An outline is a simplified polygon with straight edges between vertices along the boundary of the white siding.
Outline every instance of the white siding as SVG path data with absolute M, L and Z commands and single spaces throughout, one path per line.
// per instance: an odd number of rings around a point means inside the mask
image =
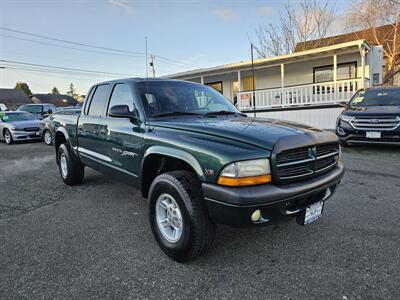
M 343 108 L 326 108 L 324 109 L 315 109 L 293 110 L 280 111 L 268 112 L 260 112 L 256 113 L 256 117 L 261 117 L 268 118 L 284 120 L 292 121 L 305 124 L 310 125 L 314 127 L 325 129 L 335 129 L 336 121 L 338 116 L 342 112 Z M 253 113 L 247 113 L 248 116 L 253 116 Z

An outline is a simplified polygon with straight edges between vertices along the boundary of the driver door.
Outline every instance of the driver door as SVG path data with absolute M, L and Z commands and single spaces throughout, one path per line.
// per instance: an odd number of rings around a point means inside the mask
M 126 118 L 109 117 L 108 112 L 103 121 L 105 132 L 102 138 L 107 150 L 107 156 L 111 159 L 110 163 L 114 169 L 121 171 L 127 175 L 130 176 L 133 182 L 138 182 L 138 177 L 140 173 L 141 163 L 141 155 L 143 130 L 144 130 L 143 124 L 140 120 L 139 112 L 137 111 L 138 120 Z M 134 111 L 138 106 L 132 86 L 127 83 L 116 83 L 113 87 L 108 106 L 108 109 L 116 105 L 128 105 L 131 112 Z

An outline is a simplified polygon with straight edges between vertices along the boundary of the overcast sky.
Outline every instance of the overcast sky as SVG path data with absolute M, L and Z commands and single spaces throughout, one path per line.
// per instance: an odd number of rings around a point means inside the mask
M 0 59 L 4 60 L 69 68 L 118 73 L 117 77 L 128 77 L 123 74 L 134 76 L 145 76 L 145 58 L 141 53 L 145 52 L 145 36 L 148 36 L 148 52 L 174 60 L 175 62 L 157 59 L 155 63 L 157 76 L 192 69 L 196 67 L 209 67 L 249 59 L 249 38 L 254 38 L 254 29 L 261 23 L 279 23 L 279 14 L 282 9 L 283 1 L 259 1 L 255 0 L 239 1 L 203 1 L 199 0 L 173 1 L 141 1 L 113 0 L 59 1 L 55 0 L 37 1 L 0 0 L 0 27 L 88 44 L 131 51 L 140 53 L 136 55 L 123 56 L 100 53 L 109 51 L 97 50 L 43 39 L 0 29 Z M 13 88 L 16 81 L 23 81 L 28 83 L 34 93 L 49 92 L 54 85 L 63 93 L 67 91 L 69 83 L 73 82 L 79 94 L 85 94 L 91 84 L 114 77 L 107 75 L 83 75 L 77 72 L 51 74 L 29 70 L 6 69 L 0 69 L 0 88 Z M 337 1 L 337 11 L 339 15 L 345 13 L 349 0 Z M 75 48 L 87 50 L 81 52 Z M 177 64 L 175 60 L 186 64 Z M 0 66 L 6 65 L 0 62 Z

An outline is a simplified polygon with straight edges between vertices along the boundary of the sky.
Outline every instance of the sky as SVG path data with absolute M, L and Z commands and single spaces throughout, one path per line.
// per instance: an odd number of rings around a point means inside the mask
M 215 66 L 250 59 L 250 40 L 255 40 L 255 30 L 260 24 L 279 23 L 279 16 L 285 1 L 236 0 L 236 1 L 178 0 L 152 1 L 106 0 L 62 1 L 54 0 L 40 1 L 0 0 L 0 88 L 13 88 L 17 81 L 27 82 L 33 93 L 49 93 L 54 85 L 63 93 L 67 92 L 70 82 L 74 84 L 78 94 L 85 94 L 89 87 L 96 82 L 122 77 L 146 76 L 145 37 L 147 36 L 148 53 L 157 55 L 154 63 L 157 76 L 198 68 Z M 39 66 L 25 66 L 4 62 L 9 61 L 110 73 L 114 74 L 83 73 L 73 70 L 66 70 L 56 73 L 38 72 Z M 65 40 L 108 48 L 118 49 L 130 52 L 118 52 L 87 47 L 59 42 L 6 30 L 4 28 Z M 350 1 L 338 0 L 335 5 L 338 15 L 344 14 Z M 290 0 L 294 5 L 298 5 L 297 0 Z M 340 31 L 340 21 L 336 25 Z M 13 65 L 12 69 L 6 67 Z

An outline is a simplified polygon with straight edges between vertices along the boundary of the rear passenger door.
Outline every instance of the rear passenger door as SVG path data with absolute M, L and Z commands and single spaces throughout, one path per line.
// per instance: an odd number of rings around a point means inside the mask
M 128 83 L 116 83 L 113 87 L 108 107 L 108 109 L 116 105 L 128 105 L 130 111 L 136 111 L 138 118 L 136 121 L 128 118 L 121 118 L 111 117 L 107 114 L 104 120 L 105 129 L 107 133 L 103 138 L 108 152 L 107 156 L 111 158 L 111 163 L 114 168 L 132 177 L 132 182 L 135 182 L 139 173 L 141 165 L 141 154 L 143 129 L 139 111 L 138 112 L 139 105 L 134 92 L 133 86 Z
M 105 163 L 110 163 L 112 159 L 107 156 L 107 149 L 103 142 L 102 136 L 106 133 L 105 125 L 103 120 L 105 116 L 110 92 L 110 84 L 103 84 L 95 87 L 93 92 L 91 91 L 84 110 L 79 118 L 77 131 L 78 137 L 78 150 L 81 160 L 87 165 L 95 168 L 100 167 Z

